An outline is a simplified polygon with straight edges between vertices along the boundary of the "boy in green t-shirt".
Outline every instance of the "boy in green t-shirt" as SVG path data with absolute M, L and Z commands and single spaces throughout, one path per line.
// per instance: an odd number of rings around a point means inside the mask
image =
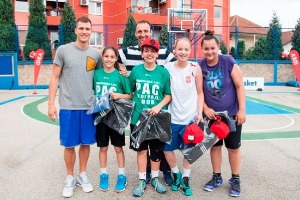
M 128 78 L 120 74 L 118 70 L 116 69 L 118 66 L 117 60 L 118 56 L 118 52 L 113 46 L 108 46 L 104 48 L 102 53 L 103 67 L 96 70 L 94 74 L 94 89 L 96 95 L 102 95 L 109 92 L 112 99 L 130 99 L 132 98 L 129 80 Z M 109 142 L 110 137 L 111 143 L 114 147 L 116 154 L 119 171 L 115 188 L 115 192 L 120 192 L 124 191 L 127 184 L 127 179 L 125 175 L 125 158 L 123 148 L 125 145 L 125 134 L 120 134 L 116 131 L 109 127 L 103 123 L 98 123 L 96 127 L 96 136 L 97 146 L 100 147 L 99 156 L 101 172 L 100 173 L 100 190 L 105 191 L 109 190 L 109 176 L 107 172 L 107 154 Z
M 156 60 L 158 56 L 159 46 L 159 42 L 152 38 L 146 38 L 141 45 L 141 52 L 145 63 L 134 67 L 131 72 L 129 78 L 132 91 L 134 94 L 132 99 L 135 103 L 135 105 L 131 120 L 131 132 L 134 128 L 142 111 L 147 110 L 150 115 L 157 115 L 161 109 L 166 109 L 166 105 L 171 101 L 170 76 L 166 69 L 156 64 Z M 150 149 L 150 155 L 160 155 L 164 148 L 165 143 L 160 141 L 159 139 L 155 139 L 151 140 L 146 140 L 142 142 L 139 148 L 135 148 L 132 144 L 132 140 L 130 143 L 130 148 L 137 151 L 137 158 L 139 178 L 139 183 L 134 189 L 133 196 L 140 197 L 142 196 L 146 187 L 146 178 L 147 156 L 148 148 Z M 158 178 L 160 162 L 160 158 L 156 156 L 157 158 L 151 157 L 151 176 L 152 178 L 151 183 L 157 192 L 164 193 L 167 191 Z M 159 152 L 155 154 L 151 153 L 152 152 Z

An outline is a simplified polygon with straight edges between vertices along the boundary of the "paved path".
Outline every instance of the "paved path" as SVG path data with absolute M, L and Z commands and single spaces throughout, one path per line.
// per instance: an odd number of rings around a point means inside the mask
M 64 199 L 61 195 L 65 177 L 65 168 L 63 160 L 63 148 L 59 145 L 57 125 L 48 123 L 46 118 L 41 117 L 41 113 L 45 115 L 47 110 L 47 103 L 43 100 L 48 90 L 38 90 L 38 95 L 33 95 L 31 90 L 2 91 L 0 93 L 0 132 L 1 136 L 0 145 L 0 182 L 1 188 L 0 193 L 1 199 L 34 199 L 38 200 L 49 199 Z M 247 122 L 244 126 L 242 146 L 242 164 L 241 169 L 242 185 L 242 195 L 239 199 L 253 200 L 260 199 L 288 199 L 295 200 L 300 198 L 300 111 L 300 97 L 295 88 L 281 87 L 265 87 L 264 92 L 247 92 L 248 100 L 253 100 L 275 109 L 285 109 L 289 113 L 268 114 L 248 114 Z M 78 187 L 71 199 L 86 199 L 90 200 L 97 199 L 133 199 L 131 193 L 137 181 L 136 153 L 128 148 L 129 139 L 127 137 L 125 150 L 126 158 L 126 170 L 129 181 L 127 188 L 123 193 L 116 194 L 113 190 L 117 174 L 117 168 L 115 162 L 115 156 L 112 148 L 110 148 L 109 155 L 108 171 L 110 175 L 111 190 L 107 192 L 101 192 L 98 188 L 99 175 L 98 150 L 96 146 L 92 146 L 88 169 L 88 177 L 96 189 L 92 193 L 86 194 Z M 222 167 L 224 182 L 222 186 L 211 193 L 203 191 L 202 186 L 211 178 L 211 170 L 209 153 L 207 153 L 193 165 L 191 184 L 195 194 L 188 199 L 233 199 L 228 195 L 229 187 L 227 181 L 230 177 L 227 153 L 224 148 L 224 161 Z M 157 194 L 149 184 L 142 199 L 186 199 L 182 193 L 169 191 L 164 195 Z M 37 106 L 38 114 L 34 110 L 34 102 Z M 181 152 L 177 152 L 177 157 L 182 158 Z M 42 103 L 36 104 L 37 100 Z

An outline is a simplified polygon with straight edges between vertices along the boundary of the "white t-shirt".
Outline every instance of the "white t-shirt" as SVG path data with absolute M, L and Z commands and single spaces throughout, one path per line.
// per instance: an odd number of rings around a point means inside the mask
M 194 117 L 198 115 L 197 108 L 197 90 L 195 78 L 196 76 L 198 64 L 193 62 L 188 62 L 188 65 L 184 68 L 178 68 L 174 66 L 175 62 L 169 62 L 164 67 L 168 70 L 170 74 L 171 88 L 172 100 L 170 103 L 168 108 L 171 114 L 171 119 L 172 123 L 176 124 L 185 125 L 189 123 Z

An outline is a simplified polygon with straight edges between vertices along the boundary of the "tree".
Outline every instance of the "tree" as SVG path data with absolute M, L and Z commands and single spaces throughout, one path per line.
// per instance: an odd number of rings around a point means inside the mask
M 222 39 L 220 42 L 220 49 L 222 54 L 227 54 L 228 53 L 228 49 L 227 49 L 226 45 Z
M 66 1 L 64 5 L 64 9 L 62 12 L 62 16 L 60 22 L 58 34 L 59 34 L 59 45 L 68 43 L 73 42 L 76 40 L 76 35 L 74 31 L 74 30 L 76 27 L 76 18 L 72 7 L 70 6 L 69 1 Z
M 31 51 L 34 51 L 40 48 L 44 50 L 45 52 L 44 59 L 48 60 L 52 59 L 50 43 L 48 36 L 47 30 L 46 19 L 44 12 L 45 12 L 45 8 L 43 4 L 43 0 L 35 0 L 30 2 L 29 9 L 30 14 L 29 17 L 29 24 L 28 31 L 24 48 L 24 53 L 26 60 L 30 60 L 29 55 Z
M 168 47 L 168 35 L 167 26 L 168 25 L 164 24 L 163 23 L 162 28 L 160 31 L 159 39 L 159 43 L 163 46 Z
M 267 38 L 264 36 L 261 37 L 260 36 L 257 42 L 256 42 L 254 47 L 252 51 L 252 58 L 258 60 L 263 60 L 268 58 L 266 54 Z
M 292 43 L 292 49 L 298 51 L 296 52 L 300 52 L 300 18 L 299 18 L 295 27 L 295 30 L 293 30 Z
M 245 42 L 243 40 L 239 40 L 237 46 L 238 56 L 236 57 L 241 58 L 245 57 L 244 56 L 245 50 Z
M 126 27 L 125 31 L 124 29 L 123 43 L 122 48 L 126 47 L 139 44 L 138 43 L 138 41 L 136 37 L 135 36 L 136 22 L 131 14 L 130 14 L 127 20 Z
M 230 55 L 231 55 L 235 58 L 236 58 L 235 53 L 235 47 L 231 47 L 230 50 Z
M 19 44 L 17 31 L 15 23 L 14 14 L 14 9 L 11 0 L 1 0 L 0 3 L 0 51 L 18 51 L 19 49 Z
M 273 14 L 269 27 L 266 40 L 266 46 L 265 51 L 266 59 L 276 59 L 281 58 L 281 52 L 283 51 L 282 36 L 281 26 L 279 22 L 279 19 L 275 11 Z

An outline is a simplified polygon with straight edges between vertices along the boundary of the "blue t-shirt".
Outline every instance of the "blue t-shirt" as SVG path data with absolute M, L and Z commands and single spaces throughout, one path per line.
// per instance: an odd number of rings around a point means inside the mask
M 223 55 L 218 55 L 219 59 L 218 63 L 214 66 L 208 66 L 205 59 L 200 59 L 199 64 L 202 70 L 203 75 L 203 79 L 204 99 L 207 106 L 217 111 L 223 111 L 227 110 L 230 117 L 231 116 L 235 116 L 238 110 L 238 103 L 236 89 L 233 81 L 231 77 L 231 74 L 234 64 L 236 64 L 235 60 L 231 56 Z

